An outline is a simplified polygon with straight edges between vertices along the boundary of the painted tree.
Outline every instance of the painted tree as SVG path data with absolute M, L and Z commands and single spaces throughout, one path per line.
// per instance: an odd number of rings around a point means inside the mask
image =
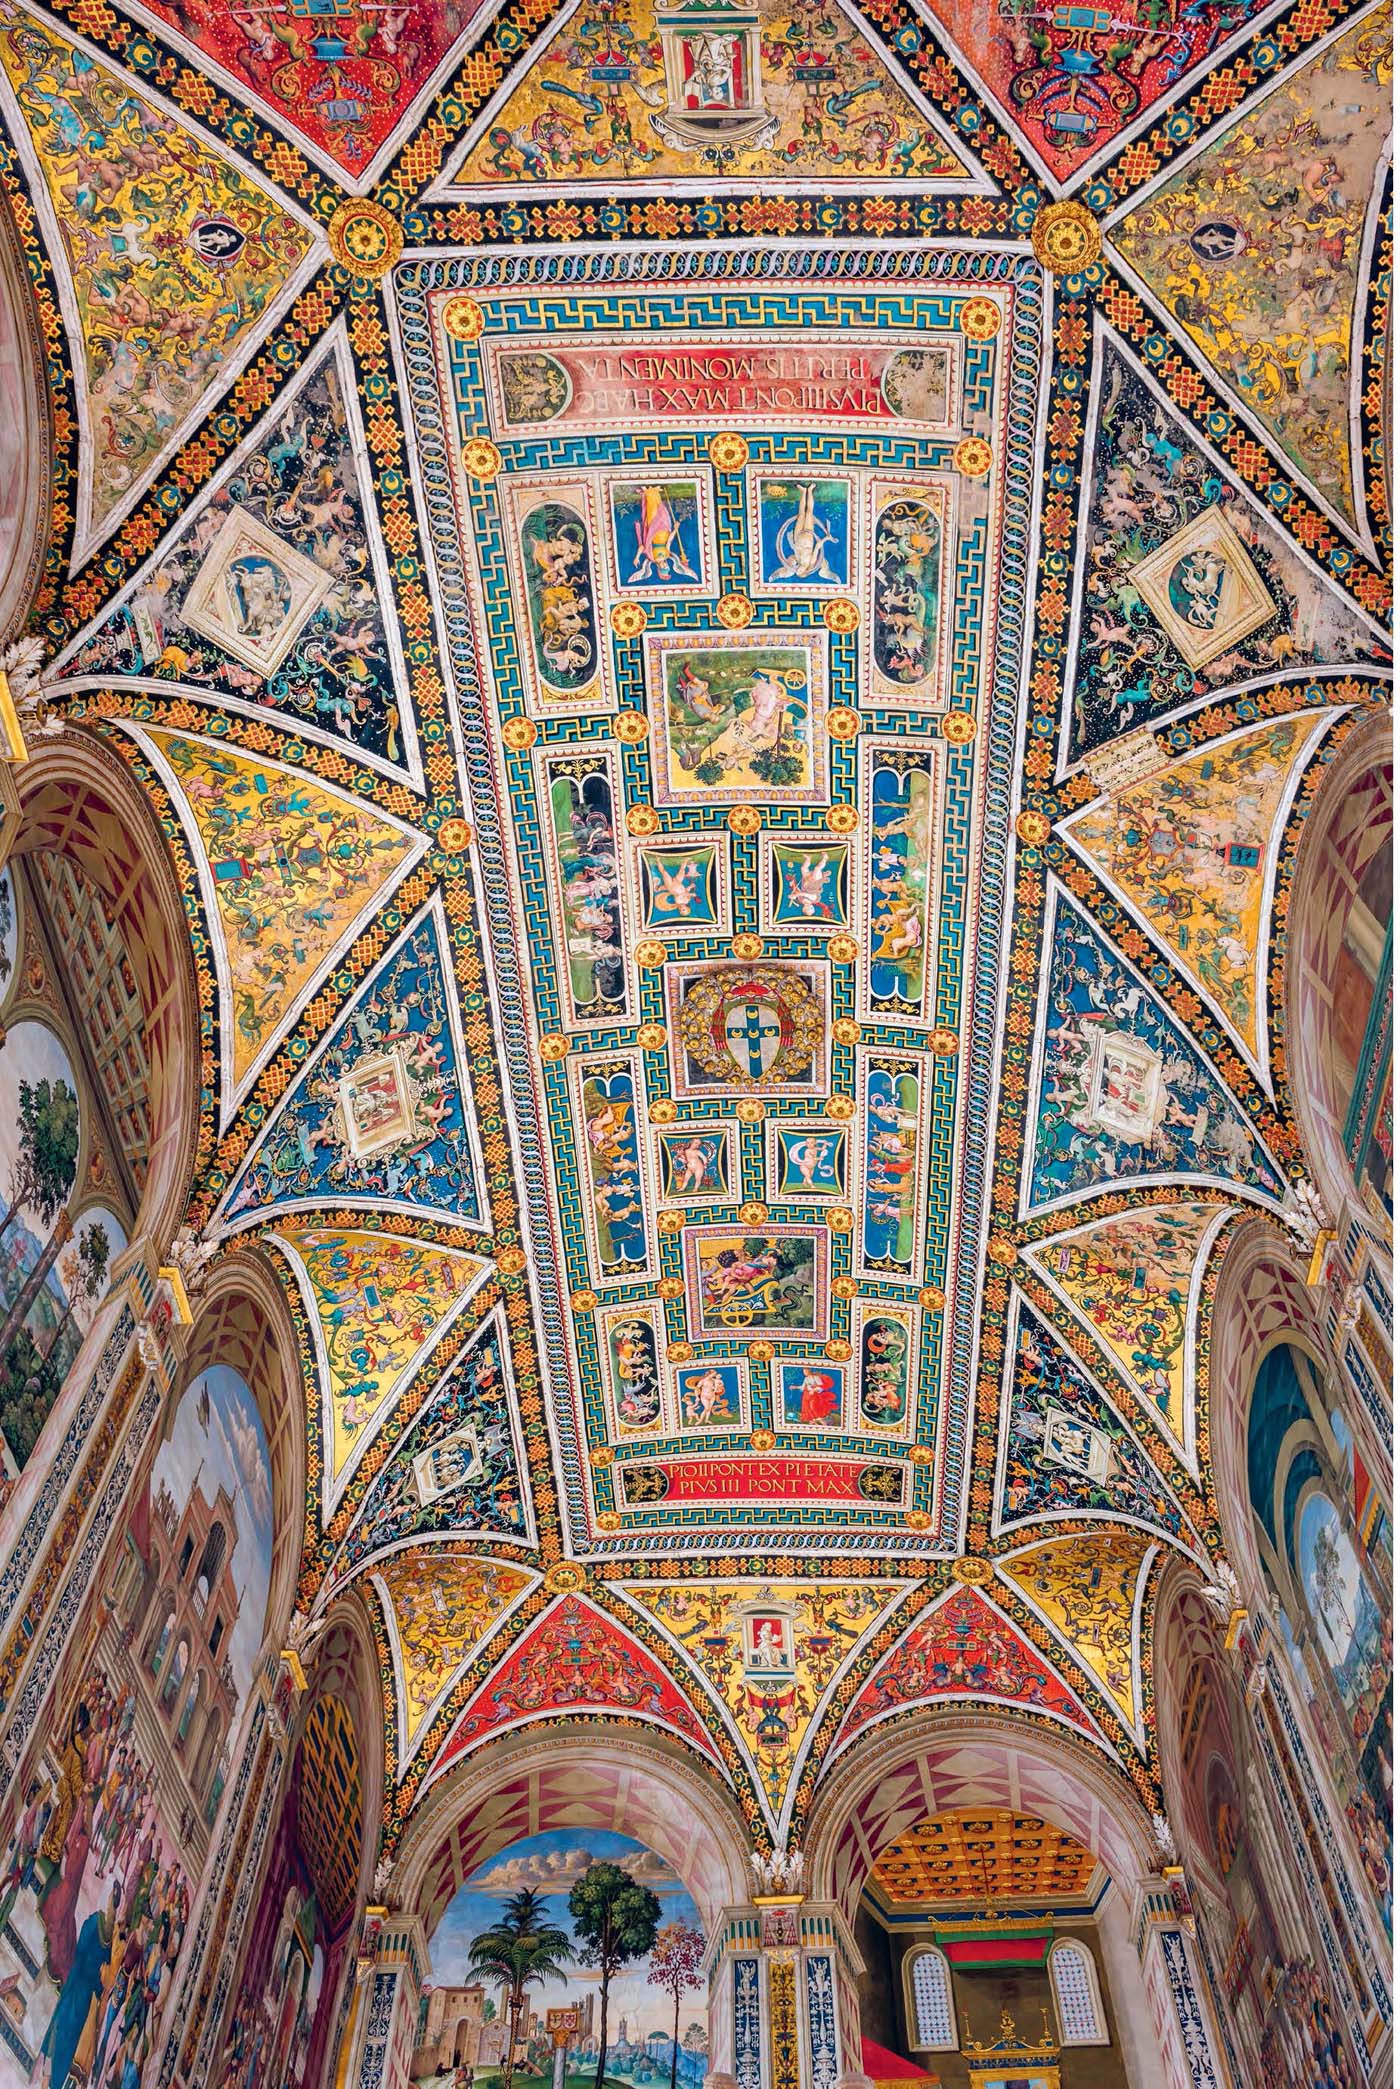
M 563 1978 L 573 1952 L 567 1932 L 549 1920 L 546 1900 L 533 1889 L 524 1889 L 509 1898 L 498 1922 L 475 1937 L 468 1953 L 471 1969 L 497 1981 L 501 1988 L 507 2019 L 507 2036 L 502 2061 L 503 2089 L 510 2089 L 520 2025 L 529 1989 L 551 1979 Z
M 12 1166 L 10 1207 L 0 1225 L 0 1238 L 23 1210 L 31 1209 L 46 1226 L 67 1199 L 75 1178 L 80 1125 L 78 1098 L 65 1079 L 50 1080 L 45 1077 L 34 1083 L 20 1081 L 19 1150 Z
M 52 1355 L 81 1303 L 90 1303 L 99 1297 L 105 1283 L 111 1246 L 105 1227 L 95 1219 L 83 1227 L 78 1239 L 76 1262 L 65 1312 L 44 1352 L 45 1356 Z
M 35 1083 L 20 1082 L 20 1150 L 12 1169 L 12 1204 L 0 1229 L 0 1238 L 21 1209 L 31 1209 L 50 1232 L 36 1267 L 25 1280 L 0 1329 L 0 1354 L 4 1354 L 44 1285 L 60 1249 L 72 1235 L 65 1208 L 75 1180 L 80 1129 L 78 1098 L 66 1081 L 44 1078 Z
M 650 1951 L 655 1941 L 662 1911 L 657 1896 L 616 1863 L 602 1861 L 594 1863 L 569 1891 L 569 1911 L 573 1921 L 576 1954 L 580 1962 L 597 1968 L 600 1975 L 600 2043 L 595 2089 L 603 2089 L 607 2061 L 609 1988 L 612 1980 L 622 1968 Z
M 665 1925 L 658 1933 L 652 1949 L 647 1981 L 669 1993 L 673 2001 L 673 2024 L 670 2089 L 676 2089 L 679 2052 L 679 2024 L 682 1995 L 701 1986 L 701 1969 L 705 1940 L 699 1930 L 678 1921 Z

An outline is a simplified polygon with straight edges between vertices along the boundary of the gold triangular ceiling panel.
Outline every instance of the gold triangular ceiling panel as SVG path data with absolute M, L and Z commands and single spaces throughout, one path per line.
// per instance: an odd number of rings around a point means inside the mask
M 1114 1530 L 1057 1539 L 996 1562 L 997 1572 L 1041 1619 L 1112 1703 L 1133 1737 L 1141 1743 L 1143 1699 L 1140 1653 L 1142 1593 L 1148 1568 L 1157 1548 L 1151 1539 L 1134 1531 Z
M 352 1474 L 419 1366 L 462 1312 L 492 1266 L 476 1257 L 416 1240 L 365 1229 L 298 1228 L 270 1235 L 288 1256 L 312 1320 L 320 1368 L 323 1513 L 328 1520 Z
M 907 1584 L 827 1581 L 802 1583 L 748 1581 L 627 1586 L 625 1593 L 709 1684 L 752 1771 L 775 1833 L 785 1833 L 793 1794 L 809 1740 L 835 1684 L 859 1646 L 907 1594 Z
M 1140 923 L 1149 929 L 1219 1016 L 1250 1065 L 1270 1093 L 1268 1022 L 1269 919 L 1281 832 L 1304 766 L 1338 712 L 1306 712 L 1245 730 L 1105 795 L 1065 822 L 1063 830 Z
M 570 193 L 583 184 L 695 184 L 815 181 L 825 188 L 986 184 L 946 130 L 916 98 L 851 14 L 833 0 L 817 24 L 790 0 L 757 0 L 748 8 L 697 0 L 672 9 L 648 0 L 623 0 L 619 9 L 593 12 L 583 4 L 523 68 L 479 128 L 450 178 L 452 191 L 478 186 Z
M 427 848 L 427 840 L 372 806 L 290 769 L 207 739 L 144 728 L 136 736 L 154 750 L 198 858 L 220 981 L 224 1123 L 330 968 L 382 908 L 389 891 Z
M 378 1565 L 372 1577 L 382 1603 L 394 1658 L 398 1731 L 398 1770 L 403 1774 L 416 1751 L 420 1739 L 462 1671 L 538 1580 L 532 1572 L 489 1559 L 469 1559 L 434 1550 L 431 1554 L 404 1550 Z
M 1059 1297 L 1112 1360 L 1146 1412 L 1194 1474 L 1197 1469 L 1195 1446 L 1197 1317 L 1200 1277 L 1210 1248 L 1235 1209 L 1193 1202 L 1130 1213 L 1022 1249 L 1025 1260 Z
M 144 94 L 130 80 L 34 14 L 0 20 L 0 96 L 23 152 L 36 169 L 57 236 L 48 239 L 65 266 L 61 293 L 73 345 L 83 435 L 77 549 L 80 556 L 125 513 L 210 403 L 210 393 L 233 377 L 313 264 L 314 229 Z
M 1357 291 L 1378 174 L 1377 142 L 1390 132 L 1390 29 L 1387 11 L 1375 8 L 1298 66 L 1219 137 L 1128 212 L 1109 236 L 1114 246 L 1238 400 L 1250 411 L 1305 481 L 1354 529 L 1358 523 L 1351 435 Z M 1280 170 L 1297 202 L 1281 209 Z

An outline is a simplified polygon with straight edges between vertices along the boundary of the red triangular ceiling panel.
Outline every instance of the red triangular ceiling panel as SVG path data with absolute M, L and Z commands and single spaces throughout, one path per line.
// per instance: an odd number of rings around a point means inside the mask
M 624 1631 L 585 1600 L 571 1595 L 561 1598 L 511 1651 L 462 1713 L 434 1767 L 434 1776 L 496 1733 L 524 1721 L 601 1712 L 634 1717 L 669 1728 L 714 1760 L 718 1759 L 709 1738 L 683 1693 L 665 1670 Z
M 897 1708 L 961 1697 L 1020 1705 L 1052 1715 L 1090 1735 L 1098 1731 L 1080 1704 L 1003 1612 L 972 1588 L 957 1588 L 887 1656 L 850 1707 L 834 1744 L 839 1750 L 866 1727 Z

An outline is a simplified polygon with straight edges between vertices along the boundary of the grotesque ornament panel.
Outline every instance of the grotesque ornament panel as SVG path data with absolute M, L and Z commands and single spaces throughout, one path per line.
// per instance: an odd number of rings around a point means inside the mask
M 1006 816 L 1008 779 L 997 722 L 1011 702 L 1016 606 L 998 576 L 1025 523 L 1012 465 L 1026 445 L 1039 284 L 1017 265 L 910 256 L 899 290 L 796 250 L 754 290 L 689 257 L 654 257 L 629 290 L 552 287 L 561 265 L 540 256 L 536 295 L 505 288 L 488 260 L 404 267 L 395 278 L 457 668 L 462 728 L 487 886 L 523 905 L 529 945 L 500 976 L 540 1047 L 517 1067 L 517 1105 L 546 1142 L 550 1208 L 535 1215 L 538 1276 L 558 1305 L 555 1425 L 577 1472 L 567 1502 L 576 1543 L 610 1548 L 721 1547 L 754 1516 L 847 1547 L 875 1526 L 898 1548 L 954 1542 L 968 1384 L 965 1359 L 944 1344 L 944 1294 L 975 1310 L 967 1230 L 976 1226 L 984 1155 L 969 1130 L 990 1044 L 965 985 L 992 897 L 982 840 Z M 479 725 L 479 660 L 492 690 L 495 764 Z

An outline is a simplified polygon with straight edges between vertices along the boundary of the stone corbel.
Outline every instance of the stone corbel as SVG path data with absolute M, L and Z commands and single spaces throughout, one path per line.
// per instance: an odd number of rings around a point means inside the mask
M 300 1611 L 294 1611 L 288 1627 L 286 1642 L 278 1652 L 291 1697 L 299 1698 L 308 1688 L 307 1671 L 312 1664 L 328 1621 L 325 1615 L 313 1619 Z
M 804 1897 L 805 1859 L 800 1849 L 783 1846 L 768 1852 L 754 1850 L 750 1856 L 756 1883 L 752 1898 L 756 1906 L 800 1905 Z
M 39 683 L 45 659 L 41 640 L 31 635 L 16 640 L 0 652 L 0 763 L 6 767 L 26 763 L 30 758 L 30 741 L 57 736 L 63 729 L 63 718 L 45 700 Z
M 128 1247 L 113 1266 L 113 1280 L 124 1284 L 126 1298 L 136 1324 L 143 1360 L 169 1391 L 188 1352 L 194 1317 L 191 1300 L 179 1267 L 165 1259 L 150 1236 L 142 1236 Z
M 1204 1580 L 1201 1589 L 1202 1599 L 1220 1627 L 1226 1652 L 1238 1650 L 1250 1614 L 1243 1602 L 1240 1581 L 1228 1559 L 1223 1553 L 1213 1561 L 1211 1578 Z
M 1306 1266 L 1306 1282 L 1310 1288 L 1317 1288 L 1323 1281 L 1330 1250 L 1338 1238 L 1335 1218 L 1327 1211 L 1316 1185 L 1305 1178 L 1289 1185 L 1284 1197 L 1281 1214 L 1282 1222 L 1292 1241 L 1295 1253 Z

